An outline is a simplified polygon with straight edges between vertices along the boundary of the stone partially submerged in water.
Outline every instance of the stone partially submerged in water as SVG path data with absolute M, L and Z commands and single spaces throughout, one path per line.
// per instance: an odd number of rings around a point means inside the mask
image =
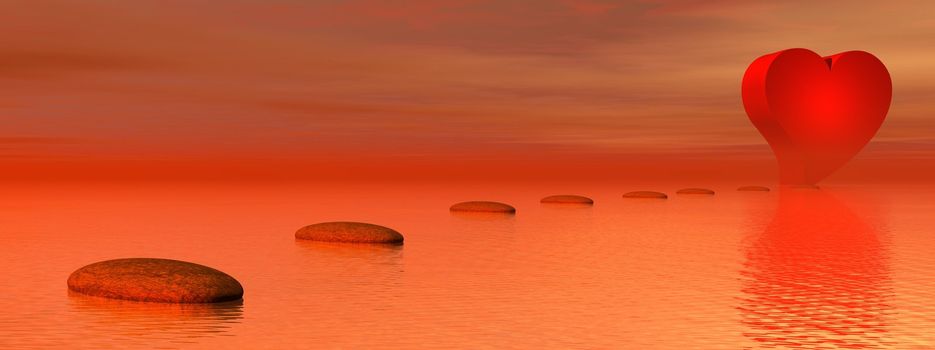
M 677 194 L 684 195 L 713 195 L 716 193 L 712 190 L 703 188 L 686 188 L 677 191 Z
M 752 185 L 754 186 L 742 186 L 737 189 L 739 191 L 754 191 L 769 192 L 770 188 L 763 186 L 758 186 Z
M 404 240 L 403 235 L 392 229 L 382 226 L 367 223 L 353 222 L 326 222 L 306 226 L 298 230 L 295 234 L 296 239 L 330 242 L 361 243 L 373 243 L 402 244 Z
M 664 193 L 652 191 L 632 191 L 634 192 L 629 192 L 623 195 L 623 198 L 641 198 L 662 199 L 666 199 L 669 197 Z
M 221 271 L 202 265 L 176 260 L 152 258 L 127 258 L 98 262 L 83 267 L 73 272 L 67 280 L 68 288 L 75 292 L 92 296 L 135 301 L 171 303 L 210 303 L 232 301 L 241 299 L 243 295 L 242 285 L 234 278 Z
M 540 202 L 542 203 L 555 204 L 568 204 L 591 205 L 594 203 L 592 199 L 587 197 L 576 195 L 553 195 L 541 199 Z
M 469 212 L 492 213 L 497 213 L 512 214 L 516 212 L 516 209 L 510 205 L 498 202 L 486 201 L 469 201 L 455 204 L 450 207 L 450 211 L 455 212 Z

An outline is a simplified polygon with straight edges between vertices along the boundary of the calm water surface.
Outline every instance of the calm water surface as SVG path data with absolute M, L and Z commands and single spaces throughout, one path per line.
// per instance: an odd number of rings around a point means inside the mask
M 624 184 L 337 184 L 302 185 L 210 184 L 12 184 L 4 186 L 0 203 L 0 349 L 37 348 L 521 348 L 746 349 L 770 348 L 935 349 L 935 190 L 926 187 L 828 186 L 822 189 L 747 193 L 733 191 L 739 184 L 661 184 L 637 186 Z M 122 257 L 160 257 L 192 261 L 220 269 L 240 280 L 246 289 L 244 301 L 214 305 L 170 305 L 109 300 L 68 293 L 64 281 L 72 271 L 91 262 Z M 294 241 L 294 231 L 307 224 L 340 220 L 366 221 L 395 228 L 407 236 L 404 246 L 343 245 Z M 517 216 L 453 215 L 446 209 L 454 202 L 478 199 L 503 201 L 517 206 Z M 719 191 L 715 197 L 671 196 L 669 200 L 624 200 L 619 195 L 630 190 L 654 189 L 672 193 L 678 188 L 702 185 Z M 539 205 L 542 196 L 564 193 L 588 195 L 597 201 L 593 207 Z

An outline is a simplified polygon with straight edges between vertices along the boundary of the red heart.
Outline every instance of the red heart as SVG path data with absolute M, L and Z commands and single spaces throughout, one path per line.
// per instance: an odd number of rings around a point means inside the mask
M 780 169 L 780 182 L 784 184 L 814 185 L 842 166 L 861 150 L 875 134 L 885 119 L 892 97 L 892 81 L 883 63 L 871 54 L 861 51 L 850 51 L 823 58 L 808 49 L 795 48 L 758 57 L 746 70 L 742 83 L 742 97 L 746 113 L 755 126 L 766 139 L 777 158 Z

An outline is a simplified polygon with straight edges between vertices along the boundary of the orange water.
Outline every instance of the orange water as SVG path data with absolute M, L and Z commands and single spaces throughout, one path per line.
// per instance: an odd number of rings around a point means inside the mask
M 931 188 L 841 185 L 809 190 L 745 193 L 732 190 L 741 184 L 708 184 L 719 193 L 713 197 L 672 196 L 667 200 L 624 200 L 619 195 L 630 190 L 674 190 L 706 184 L 328 184 L 313 185 L 201 184 L 162 184 L 6 185 L 0 203 L 0 348 L 567 348 L 895 348 L 922 349 L 935 348 L 935 205 Z M 73 270 L 92 262 L 119 257 L 160 257 L 186 260 L 218 268 L 243 282 L 244 302 L 205 306 L 182 306 L 118 301 L 68 294 L 64 281 Z M 292 234 L 302 225 L 331 220 L 365 221 L 396 228 L 407 237 L 402 247 L 366 246 L 296 242 Z M 517 206 L 516 217 L 453 215 L 446 210 L 451 203 L 480 199 L 503 201 Z M 539 197 L 565 193 L 588 195 L 597 201 L 594 207 L 542 206 Z

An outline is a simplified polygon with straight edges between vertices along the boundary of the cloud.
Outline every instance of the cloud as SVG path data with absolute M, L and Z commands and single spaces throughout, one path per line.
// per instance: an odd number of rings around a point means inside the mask
M 55 77 L 65 74 L 80 72 L 91 72 L 115 70 L 124 70 L 146 68 L 145 60 L 134 59 L 117 55 L 45 51 L 47 52 L 15 51 L 0 49 L 0 78 L 12 78 L 23 79 Z
M 375 158 L 419 154 L 440 159 L 471 154 L 508 154 L 521 159 L 523 152 L 579 154 L 699 153 L 723 154 L 733 146 L 765 144 L 745 117 L 739 97 L 739 81 L 747 64 L 760 55 L 783 48 L 805 46 L 825 54 L 858 48 L 876 53 L 890 68 L 895 84 L 894 105 L 878 139 L 888 142 L 915 142 L 935 132 L 930 117 L 935 111 L 929 100 L 935 79 L 934 52 L 917 44 L 935 34 L 935 26 L 928 16 L 935 4 L 917 1 L 894 3 L 863 2 L 631 1 L 567 0 L 543 1 L 466 0 L 445 2 L 418 0 L 391 2 L 370 0 L 324 1 L 249 0 L 29 1 L 19 0 L 0 3 L 0 104 L 0 122 L 11 135 L 55 135 L 96 141 L 67 147 L 101 158 L 140 157 L 158 159 L 213 157 L 291 157 L 298 160 L 328 159 L 336 152 L 370 152 Z M 926 152 L 915 148 L 893 147 L 889 152 Z M 64 152 L 62 145 L 49 142 L 47 152 Z
M 48 137 L 26 136 L 0 136 L 0 145 L 8 146 L 9 145 L 53 145 L 74 144 L 80 142 L 79 139 L 59 137 Z

